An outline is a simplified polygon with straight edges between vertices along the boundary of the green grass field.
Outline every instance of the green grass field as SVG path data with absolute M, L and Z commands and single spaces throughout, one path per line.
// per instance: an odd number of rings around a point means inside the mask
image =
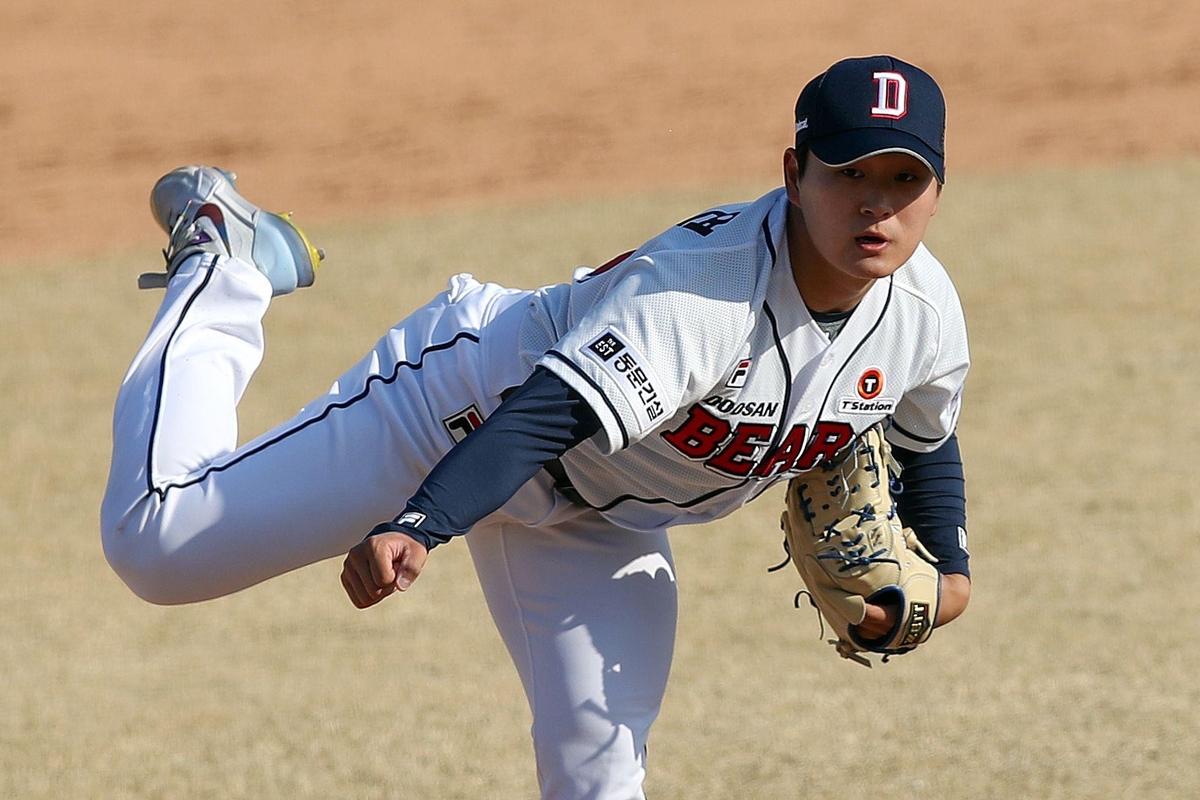
M 918 652 L 869 671 L 842 660 L 819 639 L 816 618 L 791 608 L 798 576 L 764 571 L 779 558 L 778 492 L 718 524 L 675 531 L 682 618 L 672 681 L 650 748 L 653 798 L 1192 798 L 1200 785 L 1200 684 L 1197 680 L 1197 498 L 1189 459 L 1199 448 L 1200 261 L 1193 250 L 1200 162 L 1170 164 L 998 177 L 954 177 L 928 241 L 956 279 L 966 310 L 975 361 L 960 429 L 968 476 L 975 592 L 970 610 Z M 158 266 L 158 253 L 145 251 L 62 265 L 6 265 L 0 273 L 4 418 L 0 491 L 0 798 L 76 798 L 527 798 L 536 794 L 526 707 L 519 683 L 488 618 L 462 543 L 438 550 L 413 593 L 366 612 L 355 611 L 340 592 L 337 560 L 319 564 L 225 599 L 190 607 L 162 609 L 138 601 L 109 570 L 100 551 L 97 517 L 109 456 L 111 405 L 118 383 L 154 312 L 159 294 L 134 291 L 135 274 Z M 311 232 L 331 254 L 316 288 L 278 302 L 268 317 L 268 356 L 243 406 L 244 439 L 284 419 L 359 357 L 389 325 L 439 290 L 452 272 L 526 287 L 566 279 L 576 264 L 596 264 L 714 201 L 753 197 L 763 186 L 406 217 Z

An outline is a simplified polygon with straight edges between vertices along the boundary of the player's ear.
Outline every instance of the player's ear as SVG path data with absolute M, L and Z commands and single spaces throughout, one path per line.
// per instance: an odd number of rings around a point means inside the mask
M 800 162 L 800 156 L 794 148 L 789 147 L 785 150 L 783 158 L 783 168 L 785 188 L 790 202 L 796 207 L 800 207 L 799 194 L 799 183 L 802 176 L 802 166 Z

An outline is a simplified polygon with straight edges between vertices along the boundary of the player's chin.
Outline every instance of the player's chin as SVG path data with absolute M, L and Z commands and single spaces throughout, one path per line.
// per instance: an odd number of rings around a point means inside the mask
M 844 271 L 860 279 L 871 280 L 886 278 L 892 275 L 908 259 L 897 257 L 893 254 L 887 253 L 865 255 L 861 253 L 854 253 L 847 261 Z

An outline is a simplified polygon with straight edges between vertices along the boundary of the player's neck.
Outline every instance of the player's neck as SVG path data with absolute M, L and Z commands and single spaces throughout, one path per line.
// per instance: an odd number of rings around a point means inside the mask
M 790 262 L 793 278 L 801 297 L 810 310 L 825 313 L 848 311 L 856 307 L 874 283 L 874 279 L 859 279 L 840 272 L 818 252 L 799 214 L 789 212 L 786 229 Z

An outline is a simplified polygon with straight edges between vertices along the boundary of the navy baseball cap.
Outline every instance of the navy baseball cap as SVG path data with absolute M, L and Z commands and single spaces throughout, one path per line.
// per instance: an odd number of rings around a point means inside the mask
M 922 161 L 942 184 L 945 180 L 944 152 L 945 102 L 941 89 L 933 78 L 921 69 L 894 57 L 883 55 L 841 60 L 810 81 L 801 92 L 795 110 L 797 148 L 807 146 L 821 162 L 834 167 L 842 167 L 869 156 L 893 152 L 907 153 Z

